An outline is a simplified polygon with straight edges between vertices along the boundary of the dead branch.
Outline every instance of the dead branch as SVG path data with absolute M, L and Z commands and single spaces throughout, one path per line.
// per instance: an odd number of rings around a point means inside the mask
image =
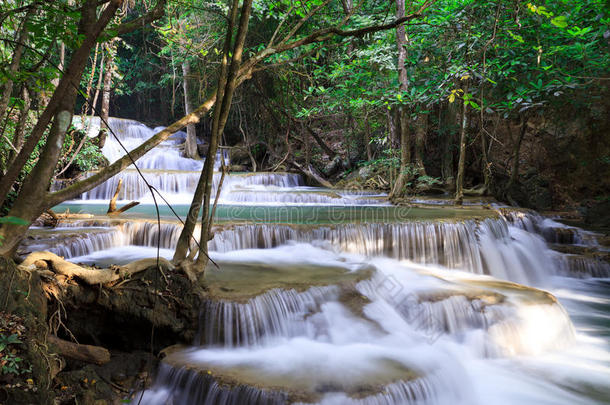
M 133 201 L 129 203 L 117 210 L 116 206 L 116 202 L 118 198 L 120 191 L 122 187 L 122 179 L 119 179 L 118 185 L 112 198 L 109 203 L 109 207 L 106 215 L 115 216 L 121 214 L 129 209 L 139 205 L 139 202 Z

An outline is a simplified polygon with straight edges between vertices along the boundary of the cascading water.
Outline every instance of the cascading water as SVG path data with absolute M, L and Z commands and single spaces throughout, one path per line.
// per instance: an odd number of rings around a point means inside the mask
M 459 210 L 443 206 L 441 200 L 431 200 L 428 208 L 390 206 L 382 195 L 368 192 L 307 187 L 299 175 L 283 173 L 243 173 L 227 175 L 220 198 L 214 237 L 209 243 L 211 255 L 221 270 L 209 269 L 206 277 L 209 295 L 201 311 L 201 333 L 192 347 L 168 351 L 153 385 L 135 399 L 143 404 L 475 404 L 590 404 L 610 402 L 610 356 L 607 314 L 610 304 L 607 283 L 610 265 L 589 251 L 601 248 L 592 234 L 542 217 L 534 213 L 503 208 L 497 212 L 476 204 Z M 132 168 L 61 207 L 93 213 L 92 218 L 61 221 L 57 229 L 33 229 L 21 252 L 47 249 L 77 262 L 105 265 L 154 256 L 160 235 L 161 255 L 171 257 L 182 226 L 163 210 L 161 227 L 157 227 L 147 188 Z M 180 214 L 185 216 L 203 161 L 182 158 L 180 148 L 186 134 L 178 133 L 137 163 L 150 183 L 162 192 Z M 156 132 L 135 121 L 111 119 L 110 124 L 129 150 Z M 117 220 L 103 217 L 108 199 L 114 194 L 119 177 L 123 179 L 122 200 L 137 200 L 143 203 Z M 123 154 L 117 143 L 110 139 L 102 151 L 111 162 Z

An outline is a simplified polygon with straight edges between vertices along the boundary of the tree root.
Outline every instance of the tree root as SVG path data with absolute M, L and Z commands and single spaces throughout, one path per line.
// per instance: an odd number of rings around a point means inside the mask
M 105 269 L 98 269 L 77 265 L 65 260 L 61 257 L 49 252 L 44 251 L 42 252 L 34 252 L 27 256 L 20 267 L 30 270 L 34 268 L 43 269 L 48 269 L 58 274 L 71 278 L 76 278 L 85 283 L 90 285 L 107 284 L 128 278 L 149 268 L 157 265 L 157 258 L 139 260 L 122 266 L 115 266 Z M 159 258 L 159 267 L 172 270 L 175 268 L 167 259 Z

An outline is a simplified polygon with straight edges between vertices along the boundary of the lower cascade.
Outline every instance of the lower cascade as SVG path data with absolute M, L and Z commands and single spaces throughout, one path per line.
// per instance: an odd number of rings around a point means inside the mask
M 298 173 L 230 173 L 222 184 L 209 251 L 218 268 L 210 265 L 206 274 L 206 298 L 198 318 L 200 334 L 189 346 L 177 345 L 166 349 L 152 385 L 136 393 L 131 403 L 160 405 L 197 404 L 591 404 L 610 403 L 610 327 L 608 323 L 610 265 L 589 252 L 603 249 L 594 234 L 524 210 L 476 204 L 454 209 L 436 200 L 402 208 L 390 205 L 384 195 L 364 190 L 340 190 L 309 187 Z M 47 250 L 76 263 L 99 265 L 119 264 L 159 255 L 171 259 L 183 225 L 161 206 L 159 224 L 148 188 L 132 167 L 76 199 L 55 208 L 81 214 L 78 218 L 60 219 L 55 228 L 32 227 L 18 253 Z M 147 180 L 162 193 L 184 219 L 203 162 L 182 157 L 179 148 L 186 134 L 178 133 L 138 164 Z M 154 130 L 132 120 L 110 119 L 110 124 L 128 149 L 153 135 Z M 141 204 L 116 219 L 103 215 L 120 179 L 123 185 L 119 201 L 139 200 Z M 109 138 L 103 151 L 110 163 L 123 155 L 116 142 Z M 214 195 L 220 184 L 220 174 L 214 176 Z

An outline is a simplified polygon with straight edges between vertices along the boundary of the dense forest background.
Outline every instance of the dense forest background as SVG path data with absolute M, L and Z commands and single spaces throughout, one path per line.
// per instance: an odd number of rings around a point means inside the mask
M 610 158 L 608 76 L 610 36 L 610 9 L 607 1 L 459 1 L 365 2 L 318 0 L 309 2 L 253 1 L 243 48 L 243 63 L 220 144 L 231 149 L 233 171 L 305 170 L 312 180 L 386 190 L 394 200 L 417 193 L 455 193 L 457 202 L 465 195 L 492 195 L 503 201 L 540 210 L 577 208 L 586 215 L 607 207 Z M 85 1 L 30 2 L 6 0 L 0 9 L 2 66 L 0 112 L 1 125 L 0 168 L 5 175 L 1 189 L 6 214 L 46 145 L 53 115 L 43 116 L 66 74 L 71 73 L 73 103 L 65 102 L 70 114 L 113 116 L 139 120 L 150 125 L 169 125 L 212 99 L 219 84 L 226 33 L 237 31 L 238 24 L 229 25 L 231 4 L 205 1 Z M 49 181 L 42 181 L 45 190 L 53 179 L 73 178 L 83 171 L 106 165 L 99 151 L 107 131 L 90 140 L 83 132 L 68 127 L 59 156 L 44 164 L 53 166 Z M 188 127 L 190 140 L 185 145 L 185 155 L 192 157 L 206 156 L 214 115 L 206 113 Z M 75 73 L 69 64 L 83 48 L 87 34 L 92 38 Z M 104 26 L 94 27 L 105 13 L 109 14 Z

